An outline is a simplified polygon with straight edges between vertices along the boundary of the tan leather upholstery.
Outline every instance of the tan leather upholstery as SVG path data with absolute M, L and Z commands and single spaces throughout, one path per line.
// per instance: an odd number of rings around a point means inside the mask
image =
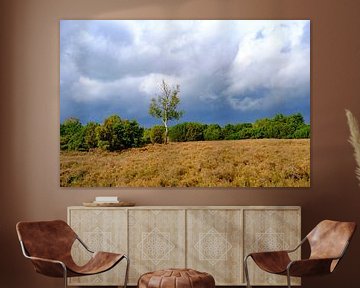
M 56 261 L 60 261 L 65 264 L 67 271 L 67 277 L 82 276 L 100 273 L 108 270 L 115 266 L 118 262 L 124 258 L 124 254 L 120 254 L 105 252 L 98 252 L 94 253 L 88 263 L 82 266 L 78 266 L 73 260 L 71 253 L 71 248 L 77 237 L 75 233 L 67 223 L 61 220 L 53 221 L 27 222 L 19 222 L 16 227 L 19 239 L 23 244 L 27 253 L 30 257 L 36 271 L 42 274 L 53 277 L 64 277 L 64 269 L 62 265 Z M 41 260 L 43 259 L 51 260 L 55 262 Z
M 215 281 L 212 275 L 204 272 L 199 272 L 195 270 L 189 269 L 168 269 L 147 273 L 142 275 L 139 279 L 138 284 L 138 288 L 215 288 Z
M 356 224 L 352 222 L 341 222 L 326 220 L 324 220 L 317 225 L 307 236 L 311 249 L 310 259 L 317 258 L 336 258 L 341 254 L 347 243 L 352 236 L 355 230 Z

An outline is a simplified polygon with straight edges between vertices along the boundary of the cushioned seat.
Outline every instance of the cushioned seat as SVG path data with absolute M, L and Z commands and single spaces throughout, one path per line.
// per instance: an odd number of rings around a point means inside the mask
M 195 288 L 211 288 L 215 287 L 215 281 L 212 275 L 204 272 L 200 272 L 192 269 L 165 269 L 167 270 L 162 270 L 151 272 L 146 273 L 141 276 L 138 281 L 138 288 L 184 288 L 188 287 Z

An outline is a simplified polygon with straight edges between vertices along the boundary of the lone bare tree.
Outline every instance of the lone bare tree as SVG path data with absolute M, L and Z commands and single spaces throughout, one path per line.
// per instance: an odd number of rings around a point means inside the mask
M 163 80 L 160 86 L 160 95 L 157 95 L 157 99 L 152 97 L 149 109 L 149 114 L 154 117 L 161 120 L 165 128 L 165 144 L 167 143 L 168 137 L 168 121 L 173 120 L 177 120 L 181 118 L 184 112 L 178 110 L 178 106 L 180 102 L 180 96 L 179 98 L 180 88 L 177 84 L 175 88 L 170 88 L 168 84 Z

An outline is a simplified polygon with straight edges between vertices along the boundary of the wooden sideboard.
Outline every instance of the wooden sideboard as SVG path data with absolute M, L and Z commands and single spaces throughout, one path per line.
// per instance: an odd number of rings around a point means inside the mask
M 111 207 L 91 208 L 81 207 L 68 207 L 68 223 L 92 250 L 101 250 L 129 254 L 130 261 L 129 285 L 136 285 L 140 275 L 146 272 L 167 268 L 182 268 L 186 267 L 210 273 L 214 276 L 217 285 L 246 285 L 243 270 L 243 257 L 251 252 L 294 248 L 301 241 L 301 208 L 297 206 L 164 206 Z M 69 285 L 122 285 L 125 268 L 125 263 L 121 263 L 117 267 L 105 273 L 92 276 L 70 278 Z M 253 262 L 249 261 L 250 280 L 253 285 L 286 285 L 286 277 L 265 273 L 258 268 Z M 88 253 L 76 242 L 72 250 L 73 257 L 79 264 L 88 261 Z M 296 277 L 292 281 L 294 285 L 300 285 L 300 280 Z M 300 259 L 301 253 L 299 249 L 293 256 Z

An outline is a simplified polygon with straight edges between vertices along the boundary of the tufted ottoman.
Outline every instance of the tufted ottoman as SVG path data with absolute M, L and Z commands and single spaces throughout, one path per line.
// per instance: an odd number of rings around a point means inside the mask
M 138 288 L 215 288 L 215 281 L 212 275 L 204 272 L 200 272 L 195 270 L 189 269 L 165 269 L 167 270 L 162 270 L 151 272 L 146 273 L 141 276 L 138 281 Z

